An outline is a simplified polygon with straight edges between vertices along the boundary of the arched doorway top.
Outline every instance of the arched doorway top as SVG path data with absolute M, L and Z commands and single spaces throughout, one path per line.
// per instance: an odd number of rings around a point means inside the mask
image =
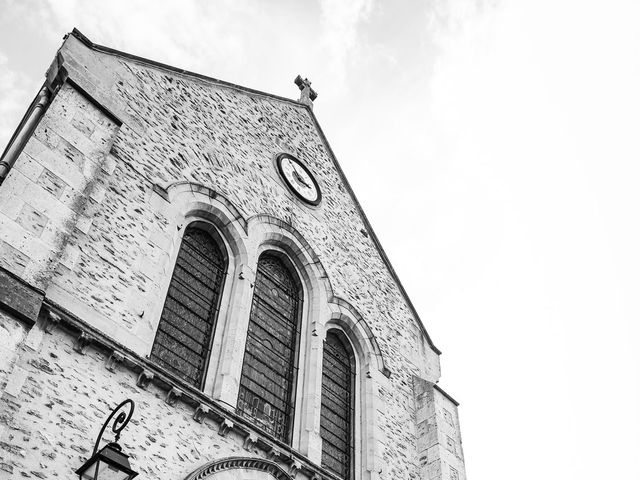
M 274 462 L 259 458 L 237 457 L 227 457 L 229 458 L 220 459 L 209 462 L 190 473 L 184 480 L 227 480 L 226 474 L 230 470 L 250 470 L 256 472 L 264 472 L 259 478 L 261 480 L 292 480 L 292 477 L 285 472 L 281 467 Z M 229 478 L 236 478 L 235 476 Z

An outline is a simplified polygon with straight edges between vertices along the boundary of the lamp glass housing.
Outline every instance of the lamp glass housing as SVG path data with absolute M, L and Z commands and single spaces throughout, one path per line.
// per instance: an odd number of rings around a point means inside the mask
M 80 480 L 131 480 L 139 474 L 133 471 L 130 466 L 127 455 L 121 452 L 121 447 L 116 443 L 109 443 L 94 455 L 81 467 L 76 472 L 79 476 Z

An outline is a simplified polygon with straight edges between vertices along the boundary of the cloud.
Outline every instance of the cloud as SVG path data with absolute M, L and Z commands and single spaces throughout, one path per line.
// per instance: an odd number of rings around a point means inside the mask
M 359 26 L 368 19 L 374 7 L 373 0 L 356 0 L 352 1 L 332 0 L 320 0 L 323 23 L 323 29 L 320 41 L 321 49 L 324 50 L 323 56 L 329 60 L 328 67 L 332 73 L 328 75 L 338 85 L 344 88 L 350 61 L 361 53 L 363 46 L 359 37 Z
M 231 31 L 229 27 L 235 25 L 234 18 L 251 16 L 251 9 L 238 3 L 225 1 L 216 3 L 219 8 L 214 8 L 214 3 L 202 2 L 178 2 L 162 0 L 144 0 L 133 2 L 122 0 L 103 2 L 75 0 L 49 0 L 47 15 L 51 18 L 47 28 L 58 33 L 60 29 L 68 31 L 75 26 L 96 42 L 106 44 L 114 48 L 134 53 L 175 65 L 198 70 L 209 68 L 222 60 L 226 62 L 241 62 L 243 57 L 243 43 L 240 36 Z
M 134 2 L 119 0 L 107 2 L 91 0 L 47 0 L 43 2 L 10 2 L 5 19 L 11 18 L 21 28 L 12 35 L 20 35 L 26 48 L 36 51 L 35 42 L 39 42 L 38 49 L 42 50 L 44 42 L 53 50 L 59 46 L 63 34 L 76 27 L 96 43 L 206 75 L 292 97 L 298 91 L 292 86 L 296 73 L 303 73 L 322 61 L 316 57 L 315 43 L 320 34 L 313 8 L 296 3 L 282 2 L 265 3 L 257 0 L 238 1 L 226 0 L 207 1 L 197 0 L 177 2 L 170 0 L 142 0 Z

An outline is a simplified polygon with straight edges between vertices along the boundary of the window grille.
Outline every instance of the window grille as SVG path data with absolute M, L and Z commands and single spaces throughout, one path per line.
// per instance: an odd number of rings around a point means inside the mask
M 343 342 L 337 333 L 329 331 L 324 343 L 323 360 L 320 435 L 322 439 L 322 466 L 335 473 L 343 479 L 348 480 L 352 477 L 353 451 L 353 427 L 354 405 L 353 390 L 354 378 L 352 349 Z
M 207 364 L 211 341 L 217 317 L 219 299 L 226 268 L 226 261 L 218 245 L 208 233 L 195 227 L 188 227 L 184 234 L 150 357 L 155 362 L 198 388 L 202 388 L 205 369 Z
M 294 389 L 297 372 L 297 352 L 299 336 L 298 326 L 301 307 L 300 292 L 292 274 L 278 257 L 264 253 L 259 259 L 252 303 L 240 385 L 237 412 L 250 419 L 269 434 L 282 441 L 289 442 L 291 427 L 293 419 Z

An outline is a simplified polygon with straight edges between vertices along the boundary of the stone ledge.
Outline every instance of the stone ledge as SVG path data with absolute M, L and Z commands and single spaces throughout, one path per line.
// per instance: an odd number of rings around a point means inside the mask
M 0 266 L 0 308 L 9 312 L 28 324 L 33 325 L 36 321 L 45 296 L 43 291 L 31 285 L 21 278 Z
M 435 390 L 436 390 L 451 402 L 457 407 L 461 404 L 457 401 L 440 387 L 436 384 L 433 385 L 433 386 Z

